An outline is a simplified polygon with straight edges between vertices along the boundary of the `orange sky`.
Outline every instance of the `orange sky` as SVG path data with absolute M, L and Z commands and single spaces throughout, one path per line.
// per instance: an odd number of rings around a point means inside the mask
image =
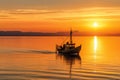
M 29 0 L 23 1 L 25 0 L 17 0 L 13 2 L 10 2 L 10 0 L 0 0 L 0 30 L 12 30 L 27 31 L 31 31 L 36 32 L 34 31 L 47 32 L 51 32 L 68 31 L 71 27 L 75 30 L 77 30 L 83 32 L 93 32 L 112 33 L 119 33 L 120 31 L 120 0 L 82 0 L 84 1 L 76 0 L 62 0 L 58 1 L 54 0 L 38 0 L 40 1 Z M 99 25 L 96 27 L 92 26 L 95 22 Z

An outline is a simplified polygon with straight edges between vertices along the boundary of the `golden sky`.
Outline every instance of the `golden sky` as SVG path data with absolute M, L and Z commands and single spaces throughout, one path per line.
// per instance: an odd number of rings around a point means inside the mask
M 68 31 L 71 27 L 75 30 L 77 30 L 81 32 L 94 32 L 113 33 L 119 33 L 120 31 L 120 0 L 0 0 L 0 30 L 5 30 L 3 31 L 10 30 L 29 31 L 51 32 Z

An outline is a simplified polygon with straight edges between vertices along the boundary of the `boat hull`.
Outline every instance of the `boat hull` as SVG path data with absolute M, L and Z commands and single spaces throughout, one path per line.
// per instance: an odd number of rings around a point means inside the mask
M 81 44 L 80 46 L 70 49 L 63 50 L 61 49 L 57 49 L 57 53 L 58 53 L 66 55 L 79 55 L 81 48 Z

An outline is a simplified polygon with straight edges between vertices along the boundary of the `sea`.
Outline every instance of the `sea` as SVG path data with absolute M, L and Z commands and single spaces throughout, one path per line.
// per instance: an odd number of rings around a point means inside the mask
M 0 39 L 0 80 L 120 80 L 120 37 L 116 36 L 77 36 L 73 37 L 73 42 L 76 43 L 76 46 L 82 45 L 82 48 L 79 54 L 79 56 L 66 56 L 56 53 L 56 45 L 64 43 L 67 37 L 65 36 L 1 36 Z

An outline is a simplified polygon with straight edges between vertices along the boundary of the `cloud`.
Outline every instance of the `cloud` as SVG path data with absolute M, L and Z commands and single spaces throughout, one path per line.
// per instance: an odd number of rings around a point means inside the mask
M 111 20 L 113 20 L 111 21 L 118 20 L 116 21 L 120 20 L 120 8 L 118 7 L 114 8 L 110 7 L 98 7 L 94 8 L 87 8 L 76 10 L 69 10 L 65 11 L 62 13 L 60 13 L 64 15 L 62 16 L 57 16 L 50 18 L 51 20 L 58 21 L 77 21 L 75 22 L 80 21 L 86 20 L 84 21 L 88 20 L 86 21 L 90 21 L 94 20 L 92 21 L 97 20 L 101 21 L 108 20 L 106 21 Z
M 45 10 L 32 9 L 18 9 L 16 10 L 7 12 L 10 14 L 21 15 L 32 15 L 30 14 L 34 15 L 39 14 L 37 15 L 42 14 L 48 14 L 57 13 L 58 11 Z
M 1 10 L 0 13 L 1 16 L 0 17 L 2 19 L 6 19 L 6 18 L 10 19 L 10 18 L 12 19 L 29 20 L 27 21 L 32 20 L 38 21 L 41 20 L 47 20 L 62 21 L 78 20 L 85 20 L 98 18 L 102 20 L 102 19 L 106 20 L 104 19 L 109 20 L 114 19 L 114 20 L 116 19 L 117 21 L 120 16 L 120 7 L 91 7 L 89 8 L 76 9 L 72 10 L 56 10 L 40 9 L 21 9 L 5 10 Z
M 10 16 L 4 15 L 0 15 L 0 18 L 5 18 Z
M 0 10 L 0 19 L 8 19 L 11 20 L 11 19 L 14 20 L 15 19 L 15 20 L 34 20 L 34 18 L 36 18 L 39 19 L 41 17 L 41 19 L 44 18 L 43 16 L 48 16 L 49 14 L 56 14 L 56 13 L 59 13 L 59 11 L 56 11 L 56 10 L 41 10 L 41 9 L 14 9 L 14 10 Z M 42 16 L 42 17 L 41 16 Z M 32 18 L 31 18 L 32 17 Z
M 1 10 L 0 13 L 3 14 L 7 14 L 2 16 L 11 15 L 11 14 L 14 15 L 34 15 L 32 14 L 36 15 L 39 14 L 37 15 L 42 14 L 48 14 L 59 13 L 61 11 L 55 10 L 48 10 L 34 9 L 16 9 L 12 10 Z
M 0 19 L 3 20 L 7 20 L 16 19 L 11 17 L 12 16 L 4 15 L 0 15 Z

